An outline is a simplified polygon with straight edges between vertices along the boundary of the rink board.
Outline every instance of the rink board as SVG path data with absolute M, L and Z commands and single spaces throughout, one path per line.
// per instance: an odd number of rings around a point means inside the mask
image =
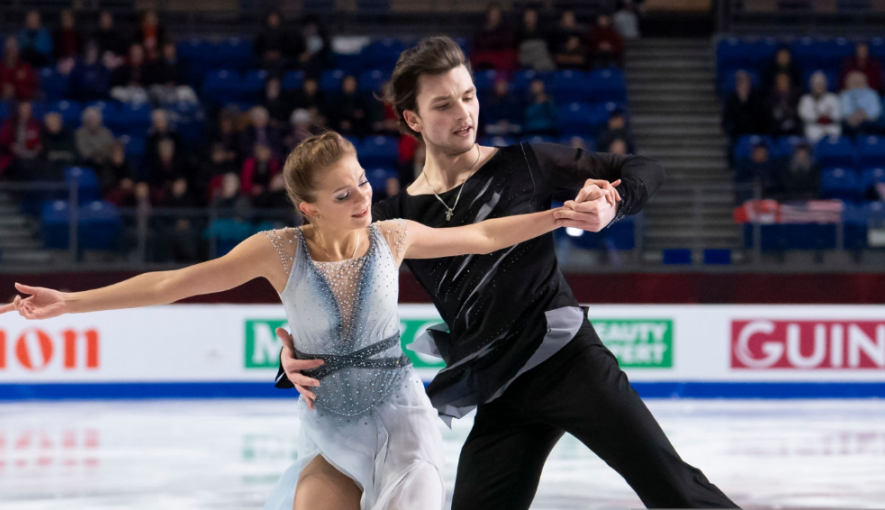
M 588 316 L 605 343 L 617 357 L 636 389 L 646 398 L 858 398 L 885 397 L 885 306 L 717 306 L 593 305 Z M 272 331 L 287 324 L 281 305 L 177 305 L 59 317 L 36 323 L 9 314 L 0 318 L 0 400 L 37 399 L 240 398 L 292 398 L 295 392 L 278 390 L 272 386 L 281 344 Z M 440 360 L 411 352 L 407 346 L 428 327 L 441 321 L 432 305 L 400 305 L 403 345 L 426 382 L 443 366 Z

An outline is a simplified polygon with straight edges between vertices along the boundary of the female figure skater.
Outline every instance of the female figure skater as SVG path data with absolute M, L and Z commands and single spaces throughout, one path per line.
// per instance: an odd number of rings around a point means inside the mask
M 304 227 L 259 233 L 242 242 L 224 257 L 175 271 L 147 273 L 108 287 L 73 294 L 16 284 L 17 290 L 30 296 L 0 308 L 0 313 L 15 311 L 27 319 L 44 319 L 61 315 L 171 303 L 192 296 L 228 290 L 260 276 L 267 279 L 279 293 L 287 315 L 298 358 L 314 360 L 310 376 L 319 382 L 297 402 L 301 422 L 298 462 L 285 473 L 267 501 L 266 509 L 433 510 L 442 507 L 444 496 L 441 442 L 436 411 L 431 405 L 422 384 L 400 348 L 398 306 L 398 268 L 404 258 L 432 258 L 491 253 L 556 229 L 555 210 L 485 221 L 455 228 L 429 228 L 419 223 L 397 219 L 371 224 L 371 189 L 351 143 L 332 131 L 307 139 L 288 156 L 284 172 L 289 197 L 308 222 Z

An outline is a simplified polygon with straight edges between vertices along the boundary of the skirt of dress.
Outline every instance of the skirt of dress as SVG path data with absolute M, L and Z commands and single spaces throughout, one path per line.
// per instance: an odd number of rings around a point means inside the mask
M 408 366 L 388 397 L 362 416 L 347 417 L 319 409 L 309 410 L 302 398 L 297 404 L 301 425 L 298 441 L 298 460 L 282 475 L 267 500 L 264 510 L 292 510 L 299 473 L 319 454 L 328 462 L 353 480 L 362 491 L 360 510 L 441 510 L 445 495 L 442 475 L 444 462 L 438 416 L 425 392 L 423 384 L 415 371 Z

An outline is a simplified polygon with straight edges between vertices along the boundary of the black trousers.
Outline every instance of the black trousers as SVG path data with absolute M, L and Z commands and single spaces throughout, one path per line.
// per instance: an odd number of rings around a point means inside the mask
M 478 407 L 474 425 L 461 452 L 451 510 L 512 510 L 529 509 L 536 492 L 543 466 L 551 450 L 565 432 L 572 434 L 621 475 L 633 489 L 646 506 L 652 508 L 738 508 L 704 474 L 681 459 L 650 412 L 631 386 L 615 357 L 602 343 L 590 324 L 586 320 L 577 337 L 550 359 L 519 377 L 498 399 Z

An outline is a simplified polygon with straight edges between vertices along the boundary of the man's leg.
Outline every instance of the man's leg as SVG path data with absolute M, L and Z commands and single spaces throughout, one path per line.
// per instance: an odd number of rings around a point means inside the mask
M 556 373 L 560 380 L 560 391 L 547 393 L 551 405 L 546 406 L 543 418 L 551 421 L 575 436 L 624 477 L 646 506 L 652 508 L 737 508 L 735 504 L 704 476 L 702 472 L 681 459 L 655 419 L 629 383 L 627 377 L 620 368 L 615 357 L 599 340 L 594 331 L 583 328 L 573 343 L 571 356 Z
M 559 428 L 531 420 L 532 416 L 520 415 L 512 411 L 504 395 L 501 400 L 479 406 L 473 427 L 462 449 L 459 461 L 452 505 L 452 510 L 528 510 L 535 495 L 544 464 L 550 452 L 563 433 Z

